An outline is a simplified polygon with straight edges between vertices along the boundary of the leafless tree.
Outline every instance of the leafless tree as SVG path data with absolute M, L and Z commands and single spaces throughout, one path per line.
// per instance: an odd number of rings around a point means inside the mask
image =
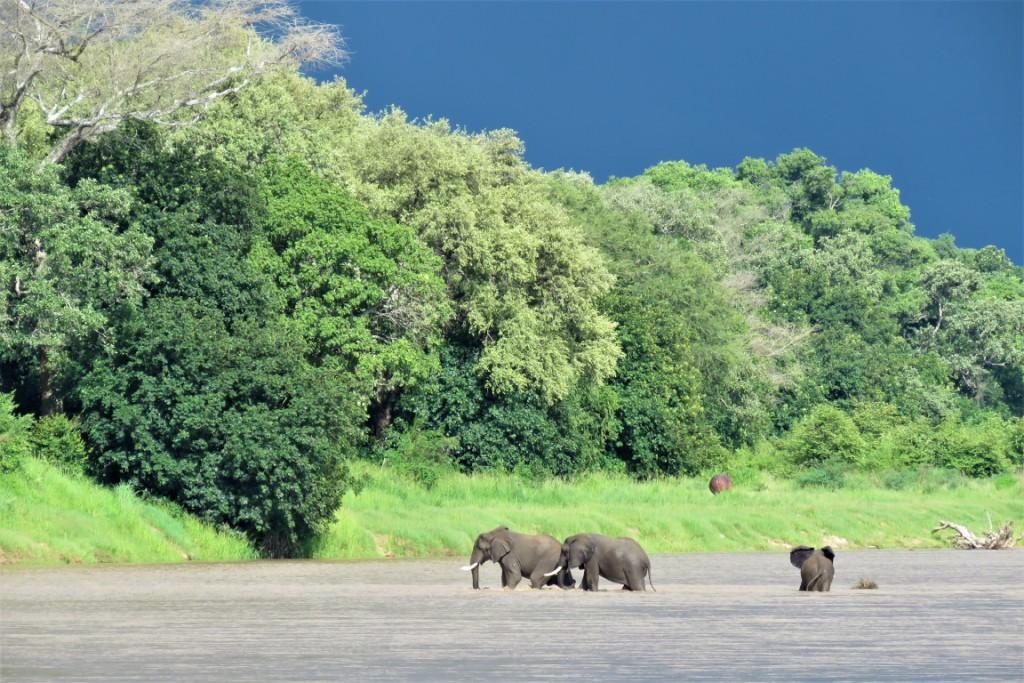
M 303 20 L 288 0 L 211 0 L 203 3 L 184 0 L 0 0 L 0 128 L 8 141 L 17 145 L 19 114 L 34 103 L 46 123 L 59 132 L 47 159 L 58 163 L 80 142 L 117 127 L 122 121 L 133 119 L 179 126 L 202 107 L 246 86 L 255 76 L 285 64 L 337 62 L 343 58 L 342 41 L 336 27 Z

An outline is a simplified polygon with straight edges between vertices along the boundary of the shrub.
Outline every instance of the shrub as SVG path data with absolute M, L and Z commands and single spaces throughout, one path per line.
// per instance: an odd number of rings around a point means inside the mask
M 934 464 L 942 467 L 954 469 L 964 474 L 974 477 L 986 477 L 1001 473 L 1010 469 L 1010 462 L 1006 456 L 1007 448 L 1006 432 L 1003 421 L 996 417 L 978 424 L 965 424 L 957 420 L 947 420 L 942 424 L 929 444 Z
M 995 477 L 993 480 L 996 490 L 1002 490 L 1011 489 L 1020 485 L 1020 482 L 1017 476 L 1011 473 L 1005 473 Z
M 1018 468 L 1024 467 L 1024 415 L 1012 421 L 1009 430 L 1007 455 L 1011 463 Z
M 388 432 L 383 443 L 377 448 L 383 465 L 389 465 L 397 472 L 428 490 L 432 489 L 443 474 L 451 469 L 451 453 L 458 445 L 458 438 L 446 437 L 439 429 L 423 429 L 417 424 L 406 427 L 401 421 L 397 421 Z
M 31 416 L 19 416 L 15 414 L 16 406 L 14 401 L 13 394 L 0 393 L 0 474 L 16 471 L 20 466 L 22 459 L 31 453 L 31 445 L 29 439 L 32 422 Z
M 78 420 L 69 418 L 63 415 L 52 415 L 39 418 L 33 426 L 30 437 L 33 455 L 48 462 L 69 473 L 80 474 L 84 472 L 87 459 L 86 447 L 80 432 Z
M 922 469 L 918 477 L 919 484 L 923 493 L 931 493 L 940 489 L 955 490 L 964 486 L 964 475 L 956 470 L 945 468 L 929 468 Z
M 830 462 L 824 466 L 808 470 L 798 475 L 795 482 L 802 488 L 824 488 L 833 490 L 843 488 L 846 484 L 846 474 L 843 465 L 837 462 Z
M 810 467 L 821 465 L 829 461 L 836 461 L 852 464 L 860 462 L 863 458 L 866 446 L 854 422 L 843 411 L 826 404 L 818 404 L 811 412 L 797 423 L 788 437 L 784 440 L 783 447 L 792 461 L 799 466 Z
M 882 483 L 885 488 L 893 490 L 901 490 L 913 484 L 917 479 L 917 473 L 912 470 L 905 469 L 901 470 L 894 470 L 886 472 L 882 478 Z

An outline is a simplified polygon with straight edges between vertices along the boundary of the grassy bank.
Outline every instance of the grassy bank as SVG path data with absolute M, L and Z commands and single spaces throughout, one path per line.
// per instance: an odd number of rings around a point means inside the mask
M 1018 530 L 1024 521 L 1024 478 L 1009 475 L 978 481 L 939 471 L 905 475 L 896 483 L 885 478 L 852 477 L 842 489 L 801 488 L 795 483 L 758 475 L 740 478 L 732 491 L 712 497 L 703 478 L 639 482 L 599 473 L 573 481 L 550 480 L 538 481 L 500 474 L 443 474 L 429 489 L 393 471 L 357 462 L 354 468 L 365 484 L 358 493 L 348 493 L 332 527 L 311 546 L 312 557 L 335 559 L 466 555 L 478 532 L 503 524 L 525 532 L 544 532 L 559 538 L 581 531 L 634 536 L 651 552 L 773 550 L 799 543 L 845 547 L 949 547 L 943 538 L 929 533 L 940 518 L 964 523 L 977 532 L 987 527 L 989 514 L 994 522 L 1013 520 Z M 0 563 L 37 564 L 249 559 L 256 555 L 241 537 L 218 531 L 171 505 L 141 500 L 127 487 L 104 488 L 80 477 L 70 477 L 44 462 L 28 457 L 20 472 L 0 477 Z
M 477 533 L 503 523 L 519 531 L 548 533 L 558 538 L 582 531 L 634 536 L 651 552 L 774 550 L 800 543 L 844 547 L 949 547 L 944 538 L 930 533 L 940 518 L 964 523 L 976 531 L 988 527 L 988 514 L 995 523 L 1013 519 L 1018 530 L 1024 517 L 1024 486 L 1019 476 L 1006 475 L 990 480 L 971 480 L 944 472 L 924 472 L 895 483 L 900 489 L 885 488 L 884 478 L 854 477 L 841 489 L 800 488 L 796 483 L 757 476 L 738 482 L 732 491 L 712 497 L 704 479 L 665 480 L 639 483 L 615 476 L 593 475 L 571 483 L 555 480 L 536 482 L 506 475 L 443 475 L 430 490 L 391 472 L 363 465 L 358 470 L 367 481 L 361 493 L 348 494 L 333 526 L 312 549 L 315 558 L 413 557 L 467 554 Z
M 20 471 L 0 477 L 0 563 L 39 564 L 115 562 L 145 563 L 193 560 L 235 560 L 255 557 L 251 547 L 239 536 L 218 531 L 169 504 L 142 501 L 127 486 L 103 487 L 81 477 L 68 476 L 53 466 L 34 458 L 25 458 Z

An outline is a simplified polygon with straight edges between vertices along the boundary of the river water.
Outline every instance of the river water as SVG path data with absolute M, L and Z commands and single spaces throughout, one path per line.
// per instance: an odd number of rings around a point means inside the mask
M 1024 551 L 838 551 L 833 591 L 823 594 L 798 593 L 799 575 L 785 552 L 666 555 L 652 557 L 652 577 L 658 592 L 628 593 L 603 580 L 600 593 L 551 589 L 502 591 L 496 566 L 486 565 L 480 576 L 485 590 L 471 591 L 469 575 L 457 569 L 465 560 L 342 562 L 304 561 L 10 569 L 0 570 L 0 679 L 5 683 L 28 681 L 260 681 L 493 680 L 954 681 L 1023 681 L 1024 673 Z M 878 582 L 878 590 L 850 589 L 861 576 Z

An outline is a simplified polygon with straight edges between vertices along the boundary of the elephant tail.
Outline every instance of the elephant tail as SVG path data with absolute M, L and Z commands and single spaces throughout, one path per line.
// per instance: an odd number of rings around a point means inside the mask
M 648 567 L 647 570 L 647 579 L 652 591 L 656 592 L 656 590 L 654 586 L 650 567 Z

